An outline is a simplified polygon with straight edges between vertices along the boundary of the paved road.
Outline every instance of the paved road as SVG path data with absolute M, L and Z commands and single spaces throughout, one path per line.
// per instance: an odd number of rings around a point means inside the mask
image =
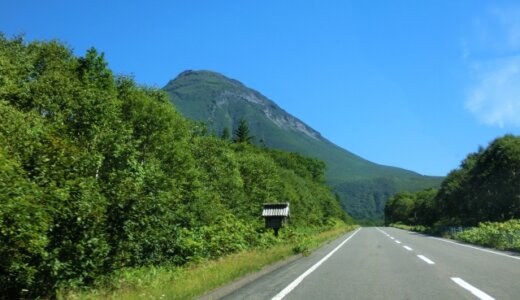
M 298 260 L 249 284 L 229 295 L 224 299 L 409 299 L 520 299 L 520 257 L 510 253 L 490 250 L 456 243 L 449 240 L 434 238 L 393 228 L 364 228 L 348 234 L 316 251 L 310 256 Z

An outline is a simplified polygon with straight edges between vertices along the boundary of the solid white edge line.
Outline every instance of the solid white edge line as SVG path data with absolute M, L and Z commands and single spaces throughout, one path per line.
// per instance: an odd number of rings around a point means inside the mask
M 319 261 L 302 274 L 292 282 L 275 296 L 271 299 L 274 300 L 281 300 L 303 281 L 303 279 L 313 272 L 315 270 L 324 262 L 331 256 L 342 246 L 361 230 L 361 228 L 359 228 L 352 234 L 340 244 L 335 248 Z
M 417 255 L 417 257 L 418 257 L 427 263 L 433 265 L 431 264 L 436 264 L 433 261 L 426 257 L 422 255 Z
M 482 300 L 495 300 L 495 299 L 484 292 L 473 286 L 462 279 L 457 277 L 451 277 L 452 282 L 453 281 L 463 288 L 467 290 L 477 297 Z
M 410 247 L 408 246 L 404 246 L 402 247 L 409 251 L 410 251 L 414 250 Z
M 502 253 L 490 250 L 485 249 L 463 244 L 448 240 L 440 238 L 434 237 L 429 237 L 429 238 L 438 240 L 444 242 L 453 244 L 461 246 L 466 247 L 477 250 L 494 254 L 507 257 L 518 260 L 520 260 L 520 257 L 517 257 Z

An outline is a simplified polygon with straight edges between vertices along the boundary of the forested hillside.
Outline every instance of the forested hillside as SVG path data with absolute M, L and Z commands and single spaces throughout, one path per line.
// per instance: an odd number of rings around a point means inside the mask
M 263 202 L 290 202 L 291 212 L 290 227 L 325 227 L 337 220 L 348 220 L 336 198 L 323 183 L 324 163 L 295 154 L 255 147 L 244 141 L 233 141 L 207 135 L 205 129 L 181 116 L 171 104 L 165 92 L 136 84 L 131 78 L 113 75 L 102 55 L 92 48 L 82 57 L 75 56 L 70 49 L 57 42 L 26 42 L 21 38 L 8 39 L 0 35 L 0 298 L 28 298 L 52 296 L 58 287 L 73 287 L 91 284 L 100 276 L 121 268 L 166 264 L 181 265 L 255 247 L 267 247 L 275 240 L 270 232 L 266 233 L 260 215 Z
M 388 197 L 399 191 L 415 191 L 432 187 L 439 187 L 442 177 L 424 176 L 411 171 L 395 167 L 379 165 L 354 154 L 334 144 L 302 121 L 288 113 L 267 97 L 237 81 L 215 72 L 207 71 L 184 71 L 163 88 L 170 96 L 171 100 L 183 115 L 194 120 L 206 123 L 210 131 L 220 135 L 237 127 L 240 119 L 245 118 L 249 123 L 257 144 L 287 151 L 292 151 L 322 160 L 327 164 L 326 181 L 339 196 L 343 207 L 349 214 L 358 219 L 382 220 L 384 206 Z M 315 99 L 318 104 L 322 99 Z

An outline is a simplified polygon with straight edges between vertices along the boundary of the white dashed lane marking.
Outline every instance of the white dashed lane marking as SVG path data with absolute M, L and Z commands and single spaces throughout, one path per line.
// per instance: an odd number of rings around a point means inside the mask
M 473 286 L 462 279 L 457 277 L 452 277 L 451 280 L 452 280 L 460 286 L 465 289 L 472 293 L 473 295 L 482 300 L 493 300 L 495 299 L 484 292 Z
M 428 258 L 422 255 L 417 255 L 417 257 L 418 257 L 422 260 L 431 265 L 435 264 L 435 262 L 434 262 Z

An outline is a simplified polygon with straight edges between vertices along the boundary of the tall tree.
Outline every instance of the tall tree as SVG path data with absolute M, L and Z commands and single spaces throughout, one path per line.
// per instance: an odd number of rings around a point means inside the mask
M 396 222 L 401 222 L 407 224 L 413 223 L 414 214 L 413 214 L 415 198 L 415 195 L 409 192 L 400 192 L 391 197 L 387 202 L 385 208 L 385 224 L 390 224 Z
M 240 118 L 239 124 L 238 128 L 234 131 L 234 135 L 233 140 L 236 143 L 248 143 L 250 144 L 254 137 L 250 135 L 249 126 L 247 122 L 244 118 Z

